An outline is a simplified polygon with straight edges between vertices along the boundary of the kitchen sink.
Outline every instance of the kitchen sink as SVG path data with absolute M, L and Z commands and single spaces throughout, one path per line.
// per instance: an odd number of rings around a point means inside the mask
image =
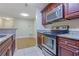
M 7 36 L 5 35 L 0 35 L 0 38 Z

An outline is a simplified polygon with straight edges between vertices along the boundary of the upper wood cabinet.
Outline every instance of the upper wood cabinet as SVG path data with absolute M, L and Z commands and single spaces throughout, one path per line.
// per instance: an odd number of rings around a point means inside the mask
M 64 15 L 67 20 L 68 19 L 78 18 L 79 16 L 79 3 L 68 3 L 64 4 L 64 12 L 65 10 Z
M 45 25 L 46 23 L 46 11 L 44 11 L 46 10 L 42 11 L 42 24 Z

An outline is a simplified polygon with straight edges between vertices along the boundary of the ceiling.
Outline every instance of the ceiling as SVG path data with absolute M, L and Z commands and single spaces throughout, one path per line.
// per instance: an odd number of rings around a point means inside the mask
M 35 20 L 36 8 L 41 8 L 42 9 L 48 4 L 46 3 L 26 3 L 28 4 L 22 3 L 0 3 L 0 16 L 3 17 L 8 17 L 22 19 L 33 19 L 34 18 Z M 30 15 L 28 17 L 24 17 L 19 14 L 21 13 L 28 13 Z

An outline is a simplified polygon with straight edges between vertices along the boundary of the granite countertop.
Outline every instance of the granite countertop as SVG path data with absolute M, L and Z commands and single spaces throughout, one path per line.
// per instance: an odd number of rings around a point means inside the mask
M 42 33 L 46 32 L 50 32 L 50 30 L 37 30 L 37 32 Z
M 66 34 L 61 34 L 56 36 L 63 37 L 70 38 L 75 40 L 79 40 L 79 33 L 70 33 Z
M 79 31 L 74 32 L 76 31 L 71 32 L 66 34 L 60 34 L 56 36 L 63 37 L 70 38 L 75 40 L 79 40 Z M 37 32 L 43 33 L 46 31 L 43 30 L 41 30 Z
M 6 40 L 13 35 L 15 34 L 0 34 L 1 35 L 7 35 L 5 36 L 0 38 L 0 44 Z

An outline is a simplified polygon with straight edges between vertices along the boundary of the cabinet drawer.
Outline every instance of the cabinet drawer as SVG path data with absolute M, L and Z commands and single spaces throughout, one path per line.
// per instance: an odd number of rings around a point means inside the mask
M 61 43 L 68 45 L 73 47 L 78 48 L 77 43 L 77 41 L 72 39 L 62 38 L 58 38 L 58 42 Z
M 68 45 L 60 44 L 57 46 L 61 48 L 61 51 L 60 51 L 60 49 L 58 48 L 59 49 L 59 54 L 62 54 L 64 56 L 66 55 L 66 56 L 72 56 L 73 55 L 73 56 L 79 56 L 79 49 L 74 48 L 66 45 Z M 63 48 L 64 50 L 62 50 Z M 69 55 L 68 53 L 70 53 Z M 61 52 L 61 51 L 63 51 Z M 62 54 L 62 53 L 64 53 Z M 72 53 L 72 54 L 71 54 Z M 63 54 L 64 54 L 64 55 Z

